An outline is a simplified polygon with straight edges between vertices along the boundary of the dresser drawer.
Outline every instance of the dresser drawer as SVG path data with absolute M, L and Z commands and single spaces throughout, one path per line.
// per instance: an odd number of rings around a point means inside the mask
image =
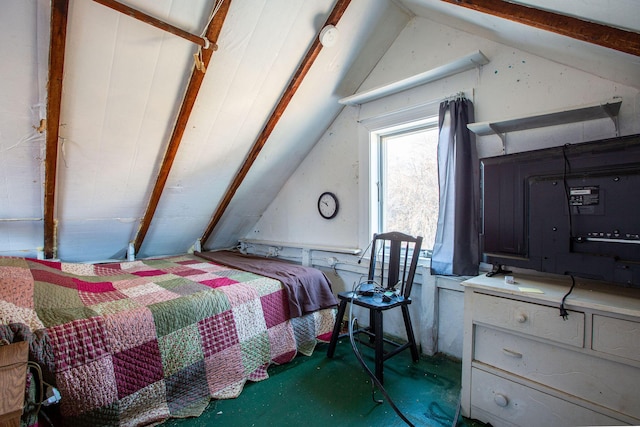
M 640 361 L 640 323 L 611 317 L 593 314 L 593 329 L 592 348 L 597 351 L 622 357 L 637 361 Z
M 555 426 L 588 425 L 621 425 L 620 421 L 575 404 L 562 400 L 550 395 L 505 379 L 473 367 L 471 377 L 471 417 L 485 422 L 489 422 L 496 426 L 514 425 L 523 426 Z
M 559 309 L 555 307 L 519 301 L 506 298 L 492 296 L 480 293 L 474 293 L 474 306 L 473 321 L 532 335 L 542 338 L 578 347 L 584 347 L 584 313 L 571 311 L 566 321 L 559 316 Z
M 477 361 L 572 395 L 624 414 L 640 419 L 640 394 L 628 392 L 636 389 L 640 375 L 640 369 L 605 359 L 601 359 L 587 354 L 528 339 L 508 333 L 476 325 L 475 338 L 474 359 Z

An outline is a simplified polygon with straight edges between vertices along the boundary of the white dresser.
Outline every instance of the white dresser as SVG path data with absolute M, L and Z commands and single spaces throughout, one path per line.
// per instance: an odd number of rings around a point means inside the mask
M 640 290 L 585 282 L 576 278 L 576 286 L 564 305 L 570 312 L 566 321 L 560 316 L 559 307 L 563 296 L 571 286 L 571 278 L 551 279 L 542 277 L 515 275 L 515 284 L 506 284 L 503 276 L 489 278 L 484 275 L 465 281 L 465 301 L 462 388 L 462 415 L 498 426 L 506 425 L 537 426 L 616 425 L 640 424 Z

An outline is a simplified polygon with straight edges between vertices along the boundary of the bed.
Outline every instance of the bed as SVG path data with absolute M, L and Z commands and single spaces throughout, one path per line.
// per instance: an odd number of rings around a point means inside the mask
M 298 352 L 310 356 L 318 340 L 329 341 L 334 322 L 336 302 L 329 282 L 320 271 L 277 261 L 256 259 L 229 252 L 224 257 L 264 270 L 265 275 L 232 267 L 215 260 L 215 254 L 203 253 L 118 263 L 100 264 L 63 263 L 22 258 L 0 257 L 0 338 L 9 342 L 29 341 L 30 359 L 41 365 L 43 378 L 61 391 L 60 411 L 65 425 L 140 425 L 157 424 L 171 417 L 198 416 L 210 400 L 238 397 L 247 381 L 259 381 L 268 378 L 268 365 L 290 362 Z M 318 279 L 296 280 L 294 272 L 299 268 L 301 274 L 311 271 Z M 267 276 L 278 277 L 279 266 L 294 280 L 284 281 Z

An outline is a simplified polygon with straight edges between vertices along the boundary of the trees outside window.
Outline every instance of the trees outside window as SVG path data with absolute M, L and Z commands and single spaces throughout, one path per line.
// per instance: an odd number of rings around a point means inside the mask
M 376 145 L 373 160 L 377 163 L 373 168 L 377 173 L 377 197 L 372 197 L 372 209 L 376 209 L 377 224 L 372 224 L 378 232 L 399 231 L 413 235 L 421 235 L 424 239 L 423 248 L 429 252 L 433 247 L 438 216 L 438 191 L 437 150 L 438 136 L 437 117 L 427 120 L 376 132 L 371 141 Z

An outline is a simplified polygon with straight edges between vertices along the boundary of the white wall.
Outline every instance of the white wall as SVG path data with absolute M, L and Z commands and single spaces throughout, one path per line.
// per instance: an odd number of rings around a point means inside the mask
M 619 123 L 621 135 L 640 133 L 640 96 L 637 89 L 619 84 L 422 18 L 413 18 L 359 89 L 364 90 L 396 81 L 444 64 L 479 49 L 491 60 L 481 70 L 473 70 L 357 107 L 346 107 L 283 188 L 247 238 L 279 242 L 282 249 L 290 243 L 303 243 L 311 247 L 322 245 L 364 249 L 368 243 L 367 145 L 367 129 L 357 122 L 420 105 L 437 105 L 436 101 L 462 90 L 474 99 L 476 122 L 534 114 L 622 97 Z M 441 351 L 461 358 L 462 338 L 462 288 L 457 280 L 429 278 L 424 268 L 425 276 L 418 279 L 426 285 L 414 288 L 413 322 L 425 353 Z M 507 153 L 599 139 L 616 136 L 613 123 L 610 119 L 599 119 L 594 121 L 511 133 L 507 137 Z M 308 263 L 321 267 L 328 267 L 326 259 L 334 255 L 340 261 L 335 267 L 335 292 L 350 288 L 358 278 L 357 256 L 306 250 Z M 331 221 L 324 220 L 318 215 L 316 207 L 317 198 L 323 191 L 334 191 L 340 199 L 340 213 Z M 477 137 L 478 150 L 481 157 L 501 154 L 502 142 L 497 136 Z M 393 334 L 403 336 L 399 321 L 385 324 Z
M 0 39 L 0 166 L 4 179 L 0 179 L 0 255 L 19 255 L 37 257 L 37 247 L 42 247 L 42 216 L 43 184 L 44 134 L 35 130 L 45 116 L 46 92 L 46 66 L 48 58 L 49 3 L 43 0 L 32 1 L 2 2 L 0 17 L 0 28 L 2 32 Z

